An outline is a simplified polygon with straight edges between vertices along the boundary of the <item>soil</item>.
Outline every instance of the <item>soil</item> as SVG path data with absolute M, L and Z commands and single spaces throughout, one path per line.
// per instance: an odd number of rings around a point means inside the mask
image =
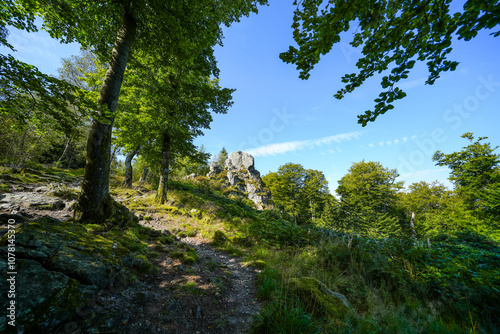
M 179 259 L 173 259 L 161 253 L 154 263 L 159 269 L 158 273 L 140 278 L 138 282 L 118 295 L 100 299 L 98 303 L 97 317 L 105 318 L 111 314 L 117 316 L 110 327 L 122 333 L 176 333 L 180 334 L 225 333 L 244 333 L 249 331 L 253 315 L 259 311 L 260 305 L 255 297 L 256 290 L 254 284 L 256 269 L 243 266 L 240 258 L 232 257 L 213 248 L 208 241 L 197 237 L 181 239 L 183 242 L 196 249 L 200 261 L 191 265 L 182 264 Z M 160 230 L 169 229 L 167 224 L 157 223 L 154 228 Z M 141 222 L 146 225 L 152 225 L 146 222 Z
M 169 257 L 165 252 L 158 252 L 158 257 L 151 259 L 160 270 L 155 273 L 137 277 L 136 281 L 124 289 L 113 293 L 106 291 L 96 296 L 95 303 L 81 310 L 84 318 L 76 316 L 75 320 L 76 326 L 70 323 L 63 324 L 53 333 L 167 333 L 171 334 L 222 333 L 244 333 L 249 331 L 253 315 L 257 313 L 262 305 L 256 300 L 255 274 L 260 270 L 244 266 L 241 258 L 229 256 L 210 245 L 210 241 L 199 237 L 187 237 L 179 240 L 195 249 L 199 257 L 198 261 L 190 265 L 183 264 L 180 260 Z M 18 211 L 0 210 L 0 213 L 14 213 L 25 217 L 30 221 L 45 215 L 65 221 L 74 214 L 68 204 L 62 210 L 48 210 L 20 207 Z M 141 221 L 140 224 L 158 230 L 169 230 L 173 228 L 166 219 L 153 221 Z M 21 188 L 22 193 L 33 191 L 36 187 L 32 185 L 33 189 Z

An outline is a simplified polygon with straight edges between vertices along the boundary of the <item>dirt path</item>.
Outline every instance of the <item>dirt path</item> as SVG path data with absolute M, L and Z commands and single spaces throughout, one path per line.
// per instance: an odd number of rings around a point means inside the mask
M 137 281 L 118 293 L 111 295 L 105 293 L 97 297 L 96 304 L 92 306 L 93 317 L 85 323 L 80 324 L 81 332 L 94 332 L 98 327 L 98 332 L 121 333 L 161 333 L 178 334 L 245 333 L 249 331 L 253 315 L 259 311 L 261 305 L 256 299 L 255 276 L 258 271 L 252 267 L 244 267 L 240 258 L 229 256 L 210 245 L 210 241 L 199 237 L 188 237 L 176 241 L 177 247 L 192 247 L 197 252 L 199 260 L 192 264 L 184 264 L 166 250 L 157 252 L 158 256 L 153 261 L 159 272 L 139 277 Z M 29 221 L 45 214 L 63 220 L 67 219 L 72 213 L 67 206 L 60 210 L 41 210 L 34 208 L 20 208 L 19 214 L 25 215 Z M 155 222 L 141 221 L 142 225 L 161 231 L 173 229 L 167 221 L 157 220 Z
M 234 258 L 215 249 L 203 238 L 183 238 L 182 242 L 194 248 L 198 254 L 199 261 L 188 266 L 162 253 L 155 261 L 155 265 L 159 268 L 159 272 L 142 278 L 119 295 L 99 299 L 96 315 L 104 321 L 109 318 L 109 329 L 123 333 L 213 334 L 220 333 L 245 333 L 249 331 L 253 315 L 259 311 L 260 306 L 255 297 L 256 290 L 254 283 L 256 270 L 251 267 L 244 267 L 239 258 Z M 169 226 L 159 223 L 153 224 L 146 222 L 141 223 L 158 230 L 165 230 Z
M 193 238 L 185 238 L 183 241 L 194 247 L 200 256 L 204 258 L 213 259 L 217 261 L 231 273 L 231 289 L 226 295 L 223 302 L 226 304 L 228 310 L 232 313 L 229 319 L 234 328 L 233 333 L 246 332 L 250 325 L 253 315 L 259 311 L 261 305 L 256 301 L 255 294 L 255 270 L 250 267 L 243 267 L 239 258 L 235 258 L 220 252 L 207 245 L 202 239 L 195 237 Z

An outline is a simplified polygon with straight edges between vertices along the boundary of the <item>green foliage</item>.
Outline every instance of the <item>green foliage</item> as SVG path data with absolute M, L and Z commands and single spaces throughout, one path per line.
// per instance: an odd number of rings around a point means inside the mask
M 279 167 L 278 172 L 266 174 L 262 179 L 270 190 L 275 204 L 289 219 L 297 223 L 305 223 L 315 221 L 317 215 L 322 211 L 324 203 L 329 193 L 328 188 L 328 183 L 323 173 L 317 170 L 305 169 L 299 164 L 289 163 Z
M 296 300 L 287 301 L 281 298 L 266 305 L 256 317 L 251 332 L 257 334 L 287 333 L 292 334 L 301 334 L 318 333 L 317 329 L 314 325 L 310 315 L 305 312 L 300 303 Z
M 492 148 L 489 143 L 480 143 L 488 137 L 480 137 L 475 141 L 472 133 L 465 133 L 461 137 L 468 139 L 471 143 L 460 151 L 447 154 L 438 151 L 434 154 L 433 159 L 440 166 L 448 166 L 451 170 L 449 180 L 455 185 L 457 193 L 463 197 L 468 208 L 474 212 L 477 217 L 487 220 L 491 224 L 498 228 L 498 221 L 500 218 L 500 207 L 497 200 L 500 196 L 500 155 L 492 152 L 498 147 Z
M 228 153 L 224 146 L 219 153 L 219 154 L 214 157 L 213 161 L 223 167 L 225 166 L 225 162 L 228 157 Z
M 29 162 L 35 162 L 48 164 L 55 163 L 62 167 L 79 168 L 85 163 L 84 148 L 82 144 L 83 136 L 81 136 L 81 126 L 72 125 L 73 128 L 69 131 L 62 129 L 60 121 L 54 120 L 50 121 L 38 119 L 36 113 L 41 112 L 36 104 L 30 104 L 22 107 L 23 117 L 14 112 L 0 113 L 0 163 L 7 164 L 19 167 Z M 76 113 L 72 112 L 72 117 L 77 118 Z
M 378 162 L 368 162 L 362 161 L 352 165 L 348 173 L 338 181 L 339 185 L 336 191 L 340 197 L 339 212 L 339 220 L 336 227 L 349 231 L 368 233 L 377 233 L 388 234 L 401 232 L 400 215 L 398 211 L 396 193 L 402 186 L 402 182 L 396 182 L 395 179 L 399 175 L 395 169 L 391 170 L 384 167 Z
M 199 175 L 205 175 L 209 172 L 209 167 L 208 163 L 209 155 L 205 150 L 202 144 L 197 150 L 197 153 L 191 156 L 187 155 L 178 157 L 179 158 L 175 159 L 172 167 L 172 175 L 178 178 L 185 177 L 192 174 Z
M 361 47 L 363 56 L 356 63 L 360 73 L 345 74 L 342 78 L 342 82 L 347 84 L 334 95 L 340 99 L 361 85 L 374 74 L 384 72 L 381 85 L 384 90 L 375 101 L 375 108 L 358 117 L 358 122 L 364 126 L 389 110 L 394 108 L 393 102 L 405 97 L 406 93 L 397 86 L 398 82 L 407 78 L 416 61 L 426 62 L 429 72 L 426 84 L 433 84 L 439 77 L 442 72 L 455 70 L 459 62 L 447 60 L 447 56 L 451 51 L 452 36 L 455 31 L 459 38 L 469 40 L 477 35 L 479 30 L 496 28 L 500 22 L 500 17 L 496 9 L 497 3 L 472 0 L 466 1 L 461 12 L 450 14 L 450 1 L 440 3 L 428 2 L 385 1 L 379 0 L 368 2 L 334 1 L 294 1 L 297 6 L 292 24 L 294 40 L 298 44 L 298 48 L 291 46 L 288 51 L 281 54 L 280 58 L 285 62 L 295 64 L 300 73 L 299 78 L 308 79 L 309 73 L 320 60 L 321 56 L 330 52 L 334 44 L 340 42 L 342 34 L 350 30 L 352 23 L 358 26 L 350 43 L 354 47 Z M 500 32 L 496 32 L 493 36 L 499 36 Z
M 298 226 L 283 219 L 270 220 L 266 219 L 268 215 L 264 215 L 253 221 L 248 227 L 248 233 L 258 240 L 270 246 L 279 248 L 285 246 L 303 246 L 309 244 L 312 238 L 308 229 L 302 226 Z

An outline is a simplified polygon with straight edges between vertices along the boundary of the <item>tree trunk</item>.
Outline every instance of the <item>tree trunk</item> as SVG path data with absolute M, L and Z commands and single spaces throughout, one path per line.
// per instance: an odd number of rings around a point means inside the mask
M 144 182 L 145 182 L 148 175 L 148 172 L 149 170 L 147 166 L 145 166 L 143 170 L 143 172 L 139 182 L 140 185 L 142 186 Z
M 116 153 L 119 148 L 118 146 L 115 146 L 113 149 L 111 156 L 109 160 L 109 163 L 110 169 L 111 171 L 111 167 L 116 155 Z
M 312 221 L 315 221 L 314 210 L 312 199 L 310 197 L 310 203 L 311 213 Z
M 161 205 L 165 203 L 167 199 L 167 188 L 169 168 L 170 158 L 171 138 L 168 132 L 164 132 L 162 139 L 162 153 L 161 170 L 160 181 L 158 189 L 157 198 Z
M 95 223 L 101 223 L 112 214 L 112 204 L 109 192 L 109 183 L 111 140 L 112 127 L 121 86 L 131 47 L 135 38 L 136 26 L 135 18 L 125 9 L 123 16 L 123 21 L 116 38 L 109 65 L 98 100 L 99 108 L 97 117 L 93 119 L 87 142 L 87 160 L 81 194 L 79 200 L 79 221 L 91 221 Z
M 56 163 L 57 166 L 59 166 L 59 165 L 62 160 L 66 155 L 70 145 L 72 141 L 72 137 L 69 137 L 67 141 L 63 152 L 59 158 Z
M 132 185 L 133 176 L 132 161 L 137 152 L 140 148 L 140 146 L 139 146 L 134 150 L 133 150 L 126 156 L 125 163 L 125 178 L 123 182 L 123 185 L 130 188 Z
M 415 221 L 415 212 L 412 211 L 411 216 L 410 225 L 412 232 L 413 239 L 414 237 L 415 239 L 417 235 L 414 223 Z

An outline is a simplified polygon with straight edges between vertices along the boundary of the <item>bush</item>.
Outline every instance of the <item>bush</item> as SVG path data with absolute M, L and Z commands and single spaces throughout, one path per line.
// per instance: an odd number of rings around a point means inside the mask
M 249 229 L 250 234 L 257 239 L 270 245 L 278 247 L 285 246 L 304 246 L 310 243 L 309 230 L 301 226 L 298 226 L 284 220 L 274 221 L 267 221 L 259 219 L 250 224 Z

